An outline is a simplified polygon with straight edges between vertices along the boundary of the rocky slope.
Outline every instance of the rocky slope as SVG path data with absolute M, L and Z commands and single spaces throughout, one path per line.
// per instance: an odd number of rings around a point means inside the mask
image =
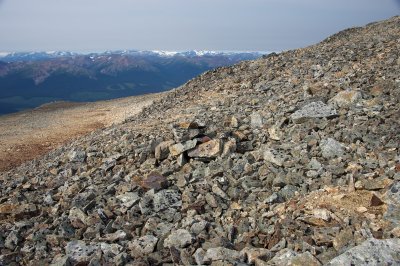
M 0 205 L 0 264 L 9 265 L 169 265 L 250 265 L 362 265 L 400 265 L 400 212 L 399 112 L 400 100 L 400 16 L 389 20 L 343 31 L 312 47 L 270 55 L 261 59 L 207 72 L 168 94 L 125 123 L 95 132 L 45 156 L 2 175 Z

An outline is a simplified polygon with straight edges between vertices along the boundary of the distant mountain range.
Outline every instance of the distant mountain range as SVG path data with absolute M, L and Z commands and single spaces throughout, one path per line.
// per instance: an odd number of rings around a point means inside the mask
M 0 53 L 0 114 L 5 114 L 36 107 L 47 102 L 58 101 L 95 101 L 162 91 L 177 87 L 205 71 L 218 67 L 231 65 L 243 60 L 253 60 L 267 53 L 261 52 L 226 52 L 204 51 L 190 51 L 180 52 L 123 50 L 125 51 L 109 51 L 102 53 L 79 54 L 72 52 L 38 52 L 16 53 Z

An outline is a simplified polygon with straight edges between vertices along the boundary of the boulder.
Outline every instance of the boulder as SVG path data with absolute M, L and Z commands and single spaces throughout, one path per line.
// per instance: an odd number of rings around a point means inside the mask
M 360 245 L 352 248 L 344 253 L 331 260 L 327 265 L 330 266 L 355 265 L 400 265 L 400 239 L 396 238 L 394 239 L 390 239 L 380 240 L 371 238 L 365 241 Z
M 155 158 L 158 160 L 163 160 L 167 158 L 170 152 L 170 151 L 169 147 L 174 144 L 174 141 L 170 140 L 168 141 L 166 141 L 162 142 L 156 146 L 155 151 Z
M 154 250 L 158 241 L 158 238 L 152 235 L 146 235 L 136 239 L 135 239 L 128 243 L 128 247 L 131 252 L 133 257 L 151 254 Z
M 197 147 L 193 149 L 188 151 L 188 156 L 192 158 L 209 159 L 213 159 L 217 158 L 220 154 L 222 149 L 221 141 L 219 140 L 211 140 L 207 142 L 199 145 Z
M 332 107 L 328 105 L 327 105 L 321 101 L 316 101 L 318 102 L 312 102 L 304 106 L 300 109 L 295 112 L 291 115 L 291 118 L 294 123 L 302 123 L 308 120 L 308 119 L 317 118 L 332 118 L 337 116 L 337 111 Z

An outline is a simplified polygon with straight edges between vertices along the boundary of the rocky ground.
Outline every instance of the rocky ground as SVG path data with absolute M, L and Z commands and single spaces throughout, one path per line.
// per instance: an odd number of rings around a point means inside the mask
M 91 134 L 62 147 L 37 160 L 25 164 L 2 175 L 0 205 L 0 264 L 11 265 L 320 265 L 400 265 L 400 156 L 399 152 L 400 60 L 400 16 L 389 20 L 343 31 L 312 47 L 270 55 L 261 59 L 207 72 L 168 94 L 125 122 Z
M 86 103 L 58 102 L 44 105 L 38 108 L 9 115 L 0 116 L 0 171 L 8 170 L 20 165 L 24 162 L 31 160 L 48 152 L 73 139 L 89 133 L 95 130 L 104 128 L 122 122 L 127 118 L 140 112 L 143 107 L 147 106 L 163 94 L 151 94 L 140 96 L 130 97 L 106 101 L 102 101 Z

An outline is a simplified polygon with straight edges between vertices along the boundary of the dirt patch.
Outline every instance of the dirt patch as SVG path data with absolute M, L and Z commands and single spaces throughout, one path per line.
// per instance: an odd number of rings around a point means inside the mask
M 123 98 L 114 100 L 96 102 L 92 103 L 72 103 L 64 102 L 47 104 L 33 110 L 2 116 L 0 118 L 0 171 L 6 171 L 23 163 L 43 155 L 66 142 L 78 137 L 89 133 L 97 129 L 106 127 L 123 121 L 127 118 L 136 114 L 155 100 L 159 98 L 163 94 L 151 94 L 140 96 Z

